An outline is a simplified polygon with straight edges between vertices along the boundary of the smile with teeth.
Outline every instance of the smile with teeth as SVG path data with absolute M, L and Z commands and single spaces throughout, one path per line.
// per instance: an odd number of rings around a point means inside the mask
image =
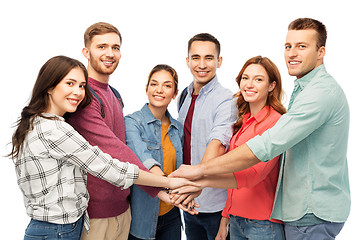
M 292 65 L 300 64 L 300 62 L 298 61 L 289 61 L 289 64 Z
M 166 97 L 164 97 L 157 95 L 152 96 L 157 100 L 162 100 Z
M 78 105 L 78 104 L 80 100 L 70 98 L 66 99 L 69 101 L 71 105 Z
M 102 62 L 103 62 L 105 66 L 110 66 L 114 64 L 114 61 L 110 61 L 102 60 Z

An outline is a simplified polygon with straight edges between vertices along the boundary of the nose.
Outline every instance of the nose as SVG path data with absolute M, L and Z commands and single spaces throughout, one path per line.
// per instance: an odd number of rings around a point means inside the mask
M 254 80 L 253 79 L 249 79 L 251 80 L 247 81 L 246 86 L 248 88 L 253 88 L 254 86 Z
M 83 87 L 82 89 L 79 85 L 78 87 L 75 87 L 73 91 L 73 94 L 76 95 L 81 95 L 83 91 Z
M 289 57 L 293 57 L 297 56 L 297 52 L 296 48 L 293 47 L 291 48 L 287 51 L 287 53 Z
M 158 85 L 156 88 L 156 92 L 158 93 L 162 93 L 163 89 L 161 85 Z
M 206 63 L 205 59 L 201 58 L 199 62 L 199 68 L 204 69 L 206 68 Z
M 110 47 L 109 46 L 106 50 L 106 56 L 111 57 L 113 57 L 114 56 L 113 49 Z

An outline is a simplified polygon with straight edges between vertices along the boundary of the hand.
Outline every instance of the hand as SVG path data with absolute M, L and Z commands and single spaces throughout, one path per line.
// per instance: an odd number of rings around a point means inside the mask
M 181 187 L 186 186 L 200 187 L 200 185 L 199 184 L 188 180 L 184 178 L 180 178 L 174 177 L 176 178 L 167 178 L 168 182 L 168 188 L 171 189 L 177 189 Z
M 199 205 L 192 201 L 187 205 L 179 203 L 180 204 L 175 204 L 175 203 L 170 201 L 170 195 L 164 191 L 160 191 L 157 196 L 158 196 L 161 201 L 162 199 L 162 201 L 175 206 L 186 212 L 187 212 L 192 215 L 197 214 L 198 214 L 198 211 L 193 208 L 195 207 L 200 207 Z
M 175 189 L 170 190 L 170 193 L 173 194 L 179 194 L 192 193 L 199 192 L 199 191 L 201 192 L 204 187 L 205 186 L 202 186 L 199 182 L 195 182 L 197 183 L 201 186 L 185 186 Z
M 201 178 L 204 176 L 204 171 L 203 166 L 202 164 L 194 165 L 186 165 L 182 164 L 179 168 L 170 174 L 169 177 L 182 177 L 186 178 L 190 180 L 193 180 Z
M 170 194 L 170 199 L 173 204 L 180 204 L 187 205 L 193 200 L 201 194 L 202 190 L 195 192 L 188 194 L 189 193 L 181 194 Z
M 215 240 L 225 240 L 227 236 L 228 232 L 228 228 L 230 219 L 228 218 L 222 217 L 220 224 L 220 226 L 216 237 Z

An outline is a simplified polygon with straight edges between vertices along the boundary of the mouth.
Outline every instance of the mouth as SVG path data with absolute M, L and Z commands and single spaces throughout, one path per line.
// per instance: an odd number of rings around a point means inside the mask
M 102 60 L 101 62 L 107 67 L 111 67 L 115 62 L 116 61 L 110 60 Z
M 258 92 L 250 90 L 245 90 L 244 93 L 249 96 L 252 96 L 256 94 Z
M 68 101 L 71 105 L 76 106 L 80 103 L 81 100 L 80 99 L 68 98 L 67 99 Z
M 288 62 L 290 66 L 293 66 L 298 65 L 302 62 L 298 61 L 290 61 Z
M 161 100 L 165 99 L 165 97 L 157 95 L 153 95 L 153 97 L 157 100 Z
M 210 72 L 206 71 L 197 71 L 195 72 L 199 75 L 197 76 L 205 76 Z

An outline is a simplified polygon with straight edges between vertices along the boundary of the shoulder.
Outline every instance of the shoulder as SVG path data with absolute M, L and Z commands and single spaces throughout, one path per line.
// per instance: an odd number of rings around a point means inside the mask
M 232 99 L 233 97 L 233 93 L 230 89 L 226 88 L 219 82 L 217 82 L 214 87 L 213 90 L 213 91 L 217 96 L 219 93 L 219 97 L 221 97 L 227 99 Z

